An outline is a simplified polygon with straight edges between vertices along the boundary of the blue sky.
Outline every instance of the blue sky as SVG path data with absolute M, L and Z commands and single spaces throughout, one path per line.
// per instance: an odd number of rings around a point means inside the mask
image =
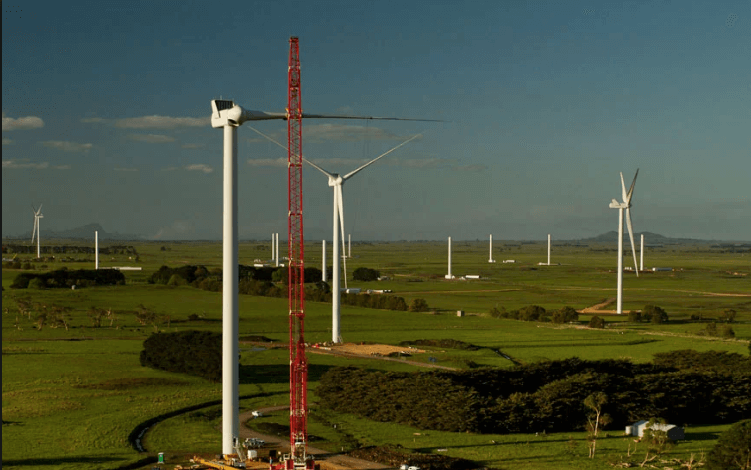
M 129 233 L 155 239 L 221 239 L 222 212 L 222 131 L 209 127 L 210 99 L 224 97 L 252 110 L 283 111 L 286 105 L 286 75 L 290 35 L 300 37 L 303 111 L 439 119 L 445 123 L 311 120 L 303 123 L 304 156 L 331 171 L 346 173 L 417 133 L 422 135 L 344 184 L 345 231 L 356 240 L 453 239 L 505 239 L 584 238 L 617 229 L 617 212 L 607 205 L 620 195 L 620 170 L 628 183 L 640 167 L 632 209 L 634 229 L 678 237 L 751 241 L 751 4 L 750 0 L 658 2 L 443 2 L 439 1 L 315 2 L 264 1 L 260 2 L 117 1 L 3 2 L 3 78 L 2 235 L 19 235 L 32 229 L 31 205 L 43 203 L 42 229 L 62 230 L 97 222 L 109 232 Z M 286 151 L 264 139 L 245 125 L 238 130 L 240 237 L 268 239 L 272 232 L 286 233 Z M 332 192 L 324 176 L 309 167 L 304 176 L 305 239 L 331 238 Z M 261 122 L 253 126 L 278 140 L 286 138 L 285 122 Z

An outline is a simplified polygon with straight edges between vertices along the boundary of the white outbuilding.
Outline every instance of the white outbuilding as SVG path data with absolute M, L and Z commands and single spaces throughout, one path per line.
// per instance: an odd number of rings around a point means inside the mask
M 674 441 L 677 440 L 685 440 L 685 433 L 684 428 L 671 424 L 653 423 L 651 428 L 655 430 L 665 431 L 668 438 Z M 642 437 L 645 430 L 649 428 L 649 421 L 645 420 L 641 420 L 630 426 L 626 426 L 626 434 L 637 437 Z

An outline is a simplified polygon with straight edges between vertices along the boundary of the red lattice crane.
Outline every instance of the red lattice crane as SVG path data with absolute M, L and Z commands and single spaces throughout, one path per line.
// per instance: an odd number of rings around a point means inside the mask
M 288 104 L 287 108 L 288 140 L 288 250 L 290 353 L 290 454 L 285 456 L 278 465 L 272 465 L 272 470 L 314 469 L 314 460 L 306 454 L 307 434 L 307 362 L 305 353 L 304 330 L 304 269 L 302 183 L 302 118 L 298 37 L 291 37 L 288 76 Z

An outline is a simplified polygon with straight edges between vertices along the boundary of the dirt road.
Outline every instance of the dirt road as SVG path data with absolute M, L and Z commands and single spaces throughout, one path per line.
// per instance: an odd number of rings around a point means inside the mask
M 390 468 L 381 464 L 351 457 L 339 454 L 333 454 L 327 451 L 309 446 L 307 448 L 308 454 L 314 455 L 317 463 L 321 464 L 321 468 L 327 470 L 339 470 L 352 469 L 373 470 Z M 259 411 L 263 413 L 269 413 L 274 411 L 287 410 L 288 406 L 278 406 L 248 411 L 240 414 L 240 426 L 239 433 L 241 439 L 250 438 L 259 438 L 266 442 L 266 448 L 275 448 L 281 453 L 289 453 L 290 447 L 288 438 L 259 433 L 247 427 L 245 423 L 253 417 L 253 411 Z

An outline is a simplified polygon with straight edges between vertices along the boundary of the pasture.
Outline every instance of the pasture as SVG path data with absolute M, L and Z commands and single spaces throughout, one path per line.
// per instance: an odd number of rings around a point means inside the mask
M 568 305 L 580 310 L 616 296 L 615 251 L 608 246 L 554 246 L 552 261 L 561 265 L 539 266 L 547 258 L 545 243 L 494 242 L 495 264 L 488 264 L 487 241 L 453 242 L 453 275 L 478 274 L 483 280 L 446 280 L 446 242 L 354 243 L 347 264 L 348 274 L 360 266 L 377 269 L 390 280 L 357 284 L 349 278 L 350 287 L 389 289 L 407 301 L 423 297 L 431 308 L 427 313 L 386 311 L 342 306 L 342 334 L 345 341 L 394 344 L 419 339 L 455 339 L 483 347 L 475 352 L 436 348 L 409 360 L 460 368 L 471 364 L 509 368 L 513 363 L 490 350 L 497 349 L 520 363 L 577 356 L 588 359 L 627 358 L 635 362 L 648 362 L 655 353 L 681 349 L 722 350 L 747 354 L 751 331 L 751 257 L 738 253 L 724 253 L 705 245 L 677 245 L 647 250 L 644 266 L 671 266 L 676 271 L 624 275 L 624 310 L 636 310 L 653 303 L 667 310 L 671 321 L 665 324 L 629 323 L 625 317 L 605 316 L 607 329 L 594 330 L 575 325 L 558 325 L 493 318 L 487 313 L 494 307 L 510 310 L 534 304 L 552 311 Z M 132 242 L 138 252 L 138 262 L 121 254 L 99 259 L 101 266 L 141 266 L 143 271 L 127 271 L 125 286 L 35 290 L 18 290 L 8 287 L 20 270 L 3 267 L 3 389 L 3 465 L 9 468 L 36 469 L 69 468 L 116 469 L 161 451 L 173 456 L 195 452 L 219 452 L 219 415 L 209 403 L 221 399 L 220 386 L 197 378 L 143 368 L 138 361 L 143 341 L 156 327 L 139 323 L 133 313 L 142 304 L 162 316 L 156 328 L 164 332 L 185 329 L 221 330 L 221 294 L 185 286 L 173 287 L 147 284 L 148 277 L 161 266 L 203 265 L 209 268 L 221 268 L 221 244 L 212 242 Z M 611 468 L 606 461 L 628 451 L 619 430 L 608 430 L 596 459 L 586 459 L 585 432 L 548 435 L 472 435 L 420 430 L 328 412 L 315 406 L 316 379 L 331 367 L 345 365 L 387 370 L 416 370 L 410 363 L 346 358 L 310 353 L 309 357 L 311 401 L 310 433 L 323 439 L 315 446 L 333 449 L 358 445 L 399 444 L 409 449 L 467 458 L 495 468 Z M 287 402 L 288 356 L 284 347 L 262 347 L 241 343 L 241 407 L 248 410 Z M 240 336 L 262 335 L 282 343 L 288 339 L 287 300 L 241 295 L 240 300 Z M 18 298 L 70 308 L 69 328 L 35 328 L 35 315 L 19 316 L 16 303 Z M 306 303 L 306 339 L 310 344 L 331 340 L 331 304 Z M 681 456 L 708 450 L 726 425 L 687 429 L 688 440 L 672 451 Z M 133 449 L 127 438 L 135 427 L 151 418 L 204 403 L 209 405 L 163 420 L 143 436 L 146 455 Z M 734 339 L 724 340 L 696 335 L 712 319 L 719 319 L 727 308 L 735 311 Z M 93 268 L 93 256 L 73 261 L 24 259 L 37 270 Z M 243 242 L 240 247 L 240 264 L 270 259 L 270 242 Z M 87 312 L 92 307 L 111 309 L 115 316 L 95 329 Z M 306 243 L 306 265 L 321 267 L 321 245 Z M 284 424 L 284 411 L 266 419 Z M 590 315 L 580 315 L 580 323 L 586 325 Z M 457 318 L 457 309 L 467 313 Z

